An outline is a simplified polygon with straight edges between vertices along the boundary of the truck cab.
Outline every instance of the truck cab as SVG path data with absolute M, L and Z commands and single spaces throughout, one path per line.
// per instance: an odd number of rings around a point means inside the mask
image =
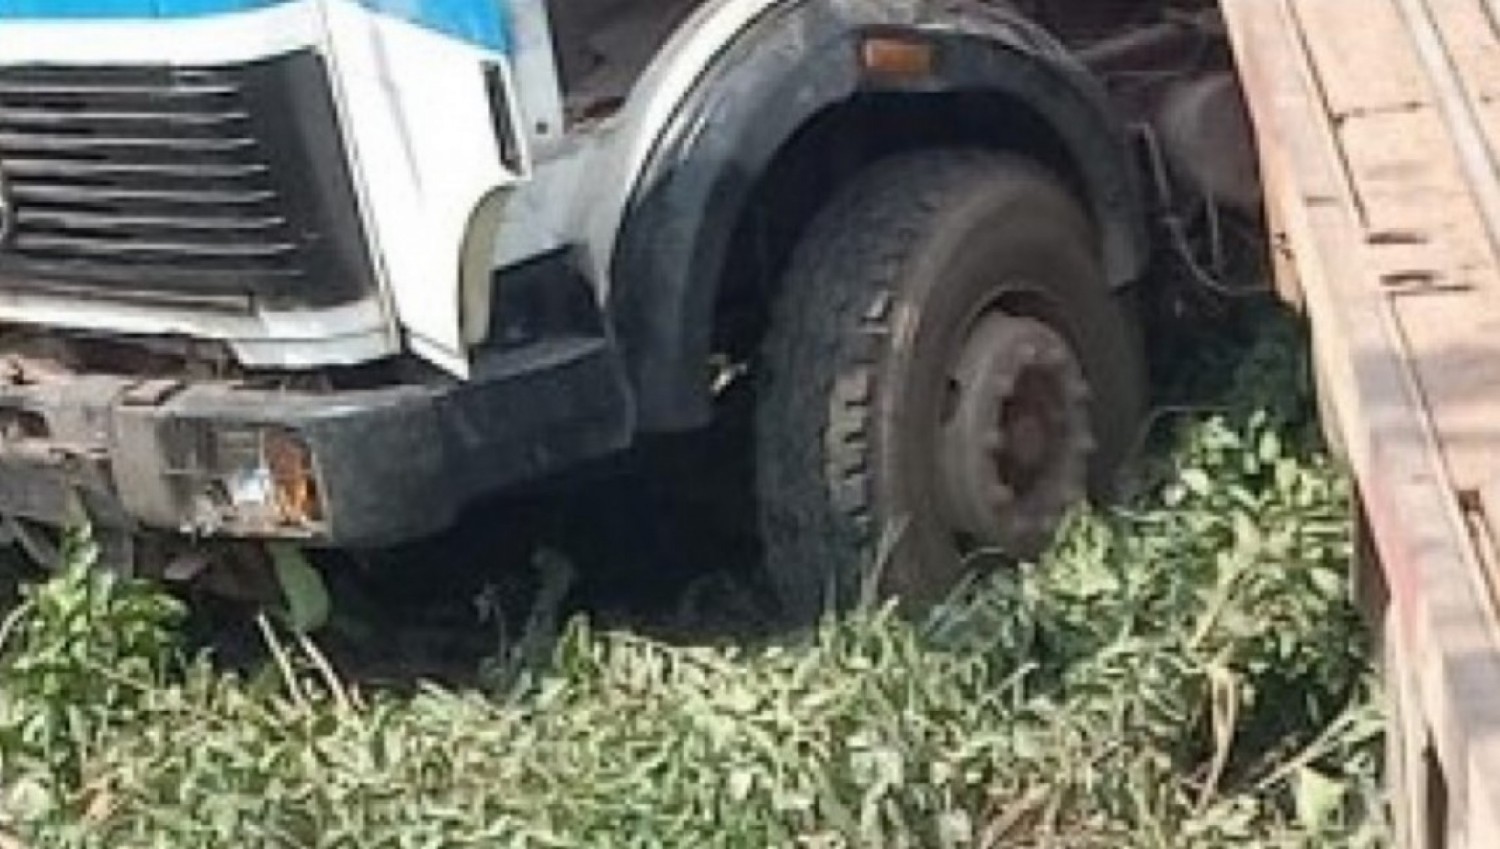
M 80 493 L 96 517 L 207 534 L 267 535 L 377 543 L 423 530 L 388 510 L 337 507 L 374 489 L 405 488 L 433 509 L 432 525 L 450 521 L 472 476 L 493 484 L 546 461 L 547 430 L 577 421 L 560 453 L 597 453 L 625 442 L 629 416 L 615 356 L 600 333 L 559 334 L 547 343 L 484 352 L 465 341 L 462 312 L 493 284 L 494 206 L 529 178 L 532 154 L 514 72 L 517 37 L 510 11 L 501 3 L 340 3 L 257 0 L 210 2 L 21 2 L 0 5 L 0 206 L 0 282 L 12 394 L 4 405 L 13 461 L 64 473 L 10 475 L 23 514 L 54 514 L 66 489 Z M 270 454 L 278 444 L 302 483 L 292 502 Z M 544 381 L 549 402 L 527 401 Z M 497 439 L 514 447 L 496 457 Z M 486 470 L 454 475 L 477 462 Z
M 474 498 L 628 448 L 643 434 L 681 432 L 710 424 L 728 375 L 755 375 L 763 529 L 802 564 L 829 533 L 852 540 L 829 563 L 865 563 L 880 531 L 908 519 L 919 531 L 911 561 L 957 563 L 979 548 L 1033 551 L 1070 504 L 1100 489 L 1132 439 L 1144 398 L 1139 333 L 1124 293 L 1144 272 L 1151 249 L 1135 154 L 1119 112 L 1076 48 L 1038 3 L 811 0 L 0 0 L 0 514 L 55 524 L 80 500 L 95 522 L 158 532 L 369 548 L 441 530 Z M 1161 19 L 1160 3 L 1132 0 L 1056 18 L 1081 32 L 1106 17 Z M 843 583 L 863 567 L 803 565 L 814 583 Z M 956 565 L 928 574 L 914 565 L 905 583 L 930 589 L 951 580 Z M 843 246 L 844 258 L 818 257 L 815 244 Z M 944 246 L 945 233 L 967 233 L 973 244 Z

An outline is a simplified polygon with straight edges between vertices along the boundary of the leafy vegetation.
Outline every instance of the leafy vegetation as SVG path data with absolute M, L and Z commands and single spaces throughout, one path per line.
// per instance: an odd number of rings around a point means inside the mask
M 670 646 L 628 633 L 598 633 L 580 619 L 565 627 L 549 662 L 491 692 L 423 688 L 414 694 L 363 692 L 343 682 L 311 642 L 261 623 L 272 657 L 260 675 L 242 677 L 183 654 L 176 637 L 183 610 L 154 590 L 90 570 L 86 536 L 75 536 L 64 568 L 50 582 L 31 587 L 5 624 L 0 652 L 0 812 L 5 827 L 32 847 L 429 847 L 474 846 L 561 847 L 1373 847 L 1382 845 L 1376 771 L 1378 730 L 1359 625 L 1346 600 L 1348 487 L 1316 447 L 1294 332 L 1277 324 L 1241 363 L 1224 410 L 1177 426 L 1135 503 L 1105 514 L 1078 515 L 1044 563 L 977 583 L 920 623 L 872 610 L 796 639 L 741 649 Z

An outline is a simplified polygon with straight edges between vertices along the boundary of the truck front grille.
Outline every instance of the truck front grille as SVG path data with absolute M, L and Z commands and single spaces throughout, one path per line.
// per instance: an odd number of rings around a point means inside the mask
M 0 67 L 0 200 L 9 205 L 9 232 L 0 234 L 0 288 L 107 288 L 120 295 L 225 299 L 242 304 L 253 298 L 311 304 L 338 302 L 365 291 L 370 280 L 369 266 L 325 72 L 317 55 L 305 53 L 240 68 Z

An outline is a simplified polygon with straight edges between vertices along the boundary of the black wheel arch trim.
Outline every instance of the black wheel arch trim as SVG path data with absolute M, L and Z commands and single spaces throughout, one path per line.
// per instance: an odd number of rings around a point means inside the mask
M 706 365 L 712 344 L 715 298 L 737 224 L 760 175 L 807 121 L 858 94 L 943 94 L 969 91 L 1002 95 L 1025 104 L 1043 118 L 1064 142 L 1101 233 L 1101 253 L 1111 280 L 1119 286 L 1139 277 L 1149 257 L 1149 239 L 1128 138 L 1097 81 L 1044 31 L 1016 13 L 961 0 L 924 15 L 910 11 L 915 4 L 808 0 L 775 10 L 743 32 L 703 76 L 658 141 L 633 194 L 612 259 L 609 309 L 625 353 L 643 430 L 677 430 L 706 424 L 713 412 Z M 893 82 L 870 77 L 860 69 L 860 44 L 871 32 L 920 38 L 935 46 L 933 74 L 922 79 Z

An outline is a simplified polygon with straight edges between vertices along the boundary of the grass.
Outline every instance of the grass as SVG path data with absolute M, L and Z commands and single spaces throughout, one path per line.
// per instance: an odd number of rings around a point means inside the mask
M 1127 508 L 1076 517 L 1041 565 L 976 583 L 921 623 L 870 610 L 801 638 L 755 647 L 694 649 L 569 623 L 547 663 L 488 691 L 365 692 L 341 680 L 312 643 L 264 624 L 272 659 L 258 675 L 236 675 L 184 653 L 178 635 L 184 611 L 154 589 L 90 571 L 87 536 L 75 535 L 60 575 L 29 589 L 0 634 L 0 814 L 4 828 L 32 847 L 1173 847 L 1382 847 L 1378 728 L 1361 628 L 1346 599 L 1348 486 L 1316 446 L 1295 331 L 1273 323 L 1239 365 L 1222 411 L 1173 426 L 1139 496 Z

